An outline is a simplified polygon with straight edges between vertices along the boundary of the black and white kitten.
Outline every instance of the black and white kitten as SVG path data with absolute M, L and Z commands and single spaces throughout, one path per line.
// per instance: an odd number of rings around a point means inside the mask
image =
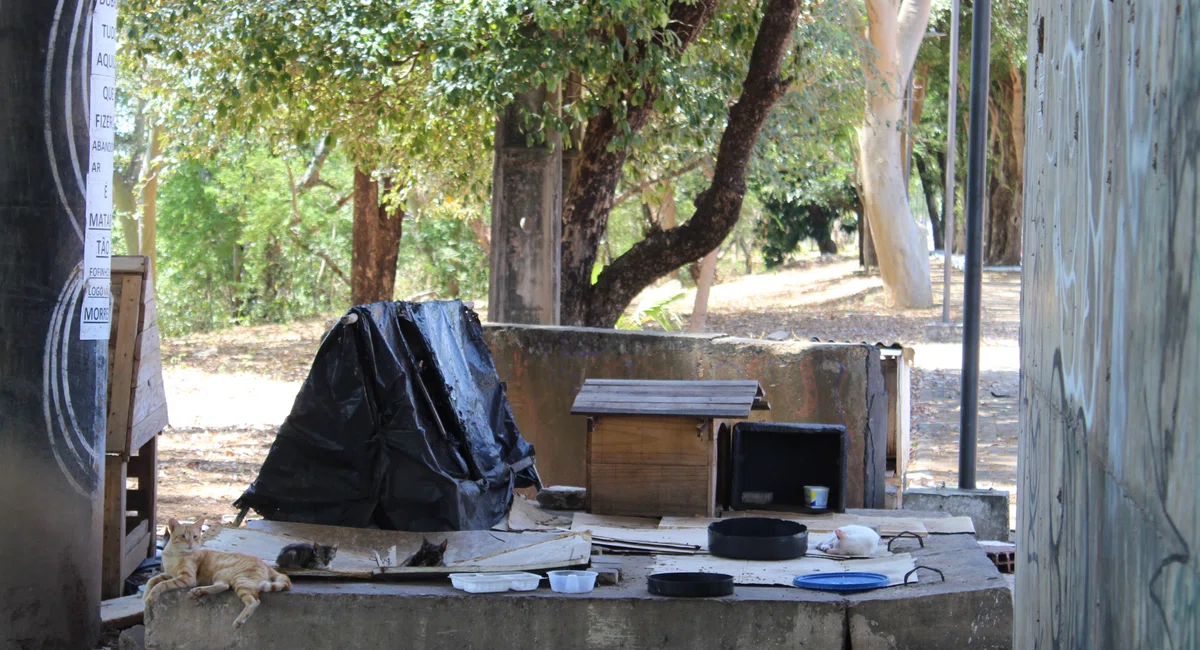
M 401 566 L 420 567 L 433 567 L 444 566 L 444 555 L 448 545 L 448 538 L 444 540 L 441 544 L 436 545 L 431 543 L 424 537 L 421 548 L 404 562 Z
M 325 569 L 330 565 L 336 555 L 338 549 L 337 545 L 324 545 L 313 543 L 296 543 L 284 547 L 279 554 L 276 561 L 277 567 L 287 569 Z

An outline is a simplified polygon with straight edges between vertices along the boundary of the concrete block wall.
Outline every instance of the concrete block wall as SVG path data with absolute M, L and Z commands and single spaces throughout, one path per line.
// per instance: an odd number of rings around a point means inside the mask
M 843 424 L 850 434 L 847 507 L 883 507 L 887 421 L 887 401 L 878 348 L 868 345 L 760 341 L 715 334 L 675 334 L 597 329 L 487 324 L 483 330 L 522 434 L 536 447 L 539 472 L 547 484 L 585 485 L 586 419 L 568 413 L 576 395 L 585 378 L 682 379 L 756 379 L 760 381 L 773 410 L 753 413 L 752 421 Z
M 1140 2 L 1033 0 L 1029 4 L 1029 32 L 1021 342 L 1022 356 L 1015 648 L 1194 648 L 1200 646 L 1200 371 L 1200 1 Z

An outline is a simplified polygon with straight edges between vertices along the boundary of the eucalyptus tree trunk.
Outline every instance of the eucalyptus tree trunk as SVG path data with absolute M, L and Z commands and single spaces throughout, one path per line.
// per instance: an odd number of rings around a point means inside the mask
M 931 0 L 906 0 L 900 5 L 894 0 L 866 0 L 869 39 L 873 47 L 864 49 L 864 64 L 868 93 L 865 123 L 860 132 L 861 181 L 863 188 L 863 201 L 885 288 L 892 303 L 898 308 L 926 308 L 933 305 L 929 258 L 923 232 L 917 224 L 908 205 L 903 166 L 900 125 L 903 118 L 903 83 L 911 73 L 918 48 L 928 23 Z

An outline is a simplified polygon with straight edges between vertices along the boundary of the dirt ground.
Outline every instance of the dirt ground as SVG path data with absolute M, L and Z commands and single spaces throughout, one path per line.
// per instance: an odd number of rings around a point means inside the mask
M 160 514 L 170 516 L 230 521 L 236 513 L 231 504 L 255 478 L 279 425 L 286 416 L 323 335 L 335 316 L 288 324 L 238 328 L 164 341 L 164 370 L 172 425 L 160 440 Z M 901 342 L 916 349 L 913 379 L 913 438 L 909 485 L 956 485 L 961 354 L 959 344 L 939 342 L 928 327 L 941 318 L 942 265 L 933 266 L 935 308 L 897 312 L 886 305 L 880 278 L 859 272 L 856 260 L 835 257 L 810 259 L 777 272 L 746 276 L 712 287 L 707 330 L 758 338 L 785 331 L 790 338 L 840 341 Z M 1020 273 L 984 273 L 978 485 L 1009 490 L 1014 504 L 1016 475 L 1018 346 Z M 952 300 L 954 321 L 960 321 L 962 275 L 955 271 Z M 690 312 L 690 296 L 677 303 L 684 316 Z

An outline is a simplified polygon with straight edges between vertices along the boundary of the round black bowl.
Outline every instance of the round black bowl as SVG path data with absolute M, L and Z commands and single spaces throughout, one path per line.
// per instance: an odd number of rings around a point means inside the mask
M 752 560 L 787 560 L 803 556 L 807 552 L 808 534 L 807 527 L 794 521 L 770 518 L 748 517 L 727 519 L 710 524 L 708 531 L 709 552 L 713 555 L 726 558 Z
M 652 574 L 648 579 L 648 589 L 651 594 L 672 597 L 719 597 L 731 595 L 734 591 L 734 585 L 732 576 L 724 574 L 712 573 L 681 573 Z

